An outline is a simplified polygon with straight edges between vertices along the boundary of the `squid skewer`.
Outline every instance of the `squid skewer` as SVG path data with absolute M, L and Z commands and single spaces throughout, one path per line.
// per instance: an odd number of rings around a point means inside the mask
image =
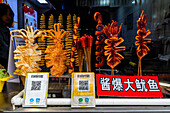
M 109 38 L 105 40 L 106 45 L 107 44 L 104 48 L 106 51 L 104 52 L 105 56 L 109 56 L 107 58 L 107 65 L 111 67 L 112 71 L 111 69 L 111 74 L 115 74 L 112 72 L 114 72 L 113 70 L 115 66 L 117 66 L 120 62 L 121 64 L 121 60 L 125 58 L 120 54 L 116 52 L 123 51 L 125 50 L 125 47 L 124 46 L 118 47 L 118 45 L 122 43 L 124 40 L 124 39 L 120 37 L 119 39 L 118 34 L 120 33 L 122 26 L 122 24 L 121 24 L 119 29 L 118 24 L 116 21 L 112 20 L 112 24 L 110 25 L 111 24 L 107 24 L 109 25 L 104 27 L 104 31 L 105 35 Z
M 17 46 L 16 50 L 13 52 L 18 54 L 14 55 L 14 59 L 20 60 L 17 62 L 15 62 L 15 64 L 17 68 L 14 73 L 14 74 L 23 75 L 21 76 L 26 76 L 26 73 L 31 72 L 38 72 L 42 70 L 39 68 L 39 64 L 37 62 L 41 60 L 41 51 L 37 51 L 38 45 L 36 43 L 34 44 L 35 39 L 41 36 L 42 34 L 42 32 L 38 30 L 35 30 L 34 32 L 32 25 L 30 29 L 29 28 L 27 25 L 27 29 L 14 30 L 10 32 L 11 38 L 12 41 L 13 39 L 13 37 L 23 38 L 25 41 L 25 46 Z M 13 35 L 13 33 L 18 33 L 17 35 Z
M 54 24 L 54 30 L 52 29 L 48 30 L 44 30 L 43 33 L 49 34 L 49 36 L 43 36 L 42 39 L 45 37 L 49 37 L 49 38 L 53 39 L 53 46 L 47 46 L 45 53 L 48 55 L 45 55 L 45 59 L 50 61 L 46 62 L 46 66 L 49 67 L 53 67 L 50 70 L 51 75 L 58 77 L 59 77 L 64 74 L 64 73 L 67 68 L 65 65 L 64 61 L 66 60 L 66 50 L 63 50 L 64 46 L 61 42 L 62 38 L 64 38 L 64 36 L 68 37 L 69 35 L 69 33 L 67 31 L 61 30 L 58 28 L 62 25 L 60 23 Z
M 146 54 L 147 56 L 147 51 L 151 51 L 150 50 L 145 44 L 146 43 L 151 43 L 151 39 L 146 39 L 146 37 L 151 33 L 148 29 L 146 32 L 146 28 L 145 28 L 147 24 L 147 18 L 145 14 L 144 15 L 144 11 L 142 11 L 142 12 L 139 19 L 138 18 L 137 25 L 137 29 L 138 27 L 137 35 L 139 35 L 134 38 L 137 40 L 135 43 L 136 46 L 138 46 L 136 50 L 138 58 L 139 58 L 138 69 L 138 77 L 139 75 L 142 76 L 142 73 L 141 60 Z

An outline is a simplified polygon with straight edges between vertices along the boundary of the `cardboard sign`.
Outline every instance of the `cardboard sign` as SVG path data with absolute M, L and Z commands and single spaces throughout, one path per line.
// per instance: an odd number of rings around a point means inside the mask
M 158 77 L 156 76 L 126 76 L 110 75 L 106 75 L 98 74 L 96 75 L 97 79 L 97 95 L 102 96 L 112 96 L 129 97 L 163 97 L 161 89 L 159 85 Z
M 71 107 L 95 107 L 95 78 L 94 73 L 90 72 L 84 73 L 78 73 L 74 72 L 76 73 L 72 73 L 72 82 L 71 99 Z
M 49 73 L 41 72 L 39 73 L 27 73 L 25 84 L 24 98 L 24 102 L 22 106 L 25 107 L 47 107 L 47 97 L 49 76 Z

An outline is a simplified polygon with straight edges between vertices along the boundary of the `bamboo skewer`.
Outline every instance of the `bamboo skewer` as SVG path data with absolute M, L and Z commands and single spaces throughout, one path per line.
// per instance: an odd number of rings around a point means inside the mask
M 142 76 L 142 68 L 141 63 L 141 59 L 139 59 L 138 66 L 138 76 Z
M 91 47 L 89 47 L 89 63 L 90 73 L 91 71 Z
M 81 55 L 80 50 L 77 50 L 79 63 L 79 72 L 82 72 L 81 61 Z
M 140 76 L 142 76 L 142 68 L 141 63 L 141 59 L 139 60 L 140 62 Z
M 141 76 L 139 75 L 140 69 L 140 64 L 138 60 L 138 76 Z
M 90 60 L 90 56 L 89 47 L 86 47 L 85 50 L 87 54 L 87 60 L 86 60 L 88 67 L 88 72 L 91 72 Z M 86 55 L 85 54 L 85 56 L 86 56 Z
M 87 52 L 85 48 L 83 48 L 85 54 L 85 58 L 88 66 L 88 72 L 89 70 L 89 66 L 88 59 Z
M 76 43 L 76 47 L 78 56 L 79 66 L 79 72 L 82 72 L 82 68 L 83 58 L 82 59 L 83 55 L 83 51 L 81 47 L 81 43 L 79 38 Z
M 114 68 L 112 68 L 111 71 L 111 75 L 114 75 Z
M 93 37 L 91 36 L 87 36 L 88 44 L 88 50 L 87 48 L 88 52 L 89 62 L 89 72 L 91 72 L 91 49 L 93 41 Z
M 78 51 L 78 55 L 79 63 L 79 72 L 82 72 L 82 68 L 83 60 L 83 50 L 81 49 L 76 50 Z
M 83 56 L 84 58 L 83 54 L 83 50 L 81 50 L 81 69 L 82 71 L 83 61 Z

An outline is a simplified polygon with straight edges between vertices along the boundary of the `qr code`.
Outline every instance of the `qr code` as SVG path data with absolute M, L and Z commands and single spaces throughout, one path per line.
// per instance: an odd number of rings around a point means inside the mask
M 31 90 L 41 90 L 41 81 L 32 81 Z
M 78 90 L 81 91 L 89 91 L 89 80 L 79 80 L 79 84 L 78 87 L 79 85 Z

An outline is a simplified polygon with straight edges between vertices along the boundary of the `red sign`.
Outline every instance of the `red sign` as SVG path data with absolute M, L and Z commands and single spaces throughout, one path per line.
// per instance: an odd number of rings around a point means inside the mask
M 107 75 L 97 74 L 97 95 L 102 96 L 112 96 L 129 97 L 163 97 L 161 89 L 159 85 L 158 77 L 156 76 L 127 76 L 111 75 Z
M 24 11 L 24 13 L 29 13 L 27 14 L 31 15 L 35 17 L 35 13 L 33 8 L 28 6 L 24 4 L 24 6 L 22 7 Z

